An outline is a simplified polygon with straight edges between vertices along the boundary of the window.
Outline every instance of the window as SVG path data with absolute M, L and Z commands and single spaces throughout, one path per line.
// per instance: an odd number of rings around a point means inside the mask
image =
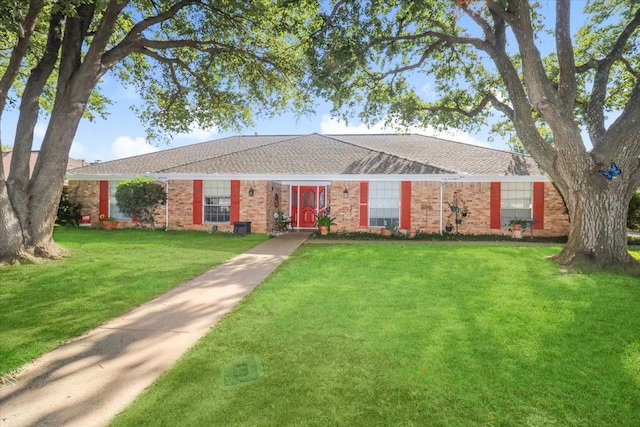
M 125 221 L 131 221 L 132 219 L 131 217 L 127 216 L 121 212 L 117 204 L 115 196 L 116 191 L 119 181 L 109 181 L 109 192 L 110 196 L 109 203 L 109 216 L 118 220 Z
M 389 225 L 398 226 L 400 213 L 400 182 L 374 182 L 369 182 L 369 226 L 381 226 Z
M 204 221 L 207 223 L 215 223 L 230 222 L 231 190 L 230 181 L 203 181 L 204 213 Z
M 502 183 L 501 188 L 501 224 L 508 227 L 511 219 L 532 219 L 532 183 L 524 182 L 522 183 Z

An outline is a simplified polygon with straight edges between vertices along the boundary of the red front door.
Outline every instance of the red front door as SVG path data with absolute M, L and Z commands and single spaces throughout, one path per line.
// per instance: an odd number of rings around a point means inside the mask
M 316 220 L 316 202 L 317 186 L 300 186 L 299 189 L 300 200 L 299 207 L 299 227 L 314 227 Z

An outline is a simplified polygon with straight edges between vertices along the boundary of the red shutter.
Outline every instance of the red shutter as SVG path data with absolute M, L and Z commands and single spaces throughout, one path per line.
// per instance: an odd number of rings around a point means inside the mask
M 109 181 L 99 181 L 99 220 L 103 220 L 109 217 L 110 194 L 109 191 Z
M 536 220 L 533 225 L 533 229 L 537 229 L 541 230 L 544 229 L 544 214 L 545 202 L 544 198 L 545 186 L 544 182 L 533 182 L 533 219 Z
M 198 225 L 203 224 L 203 180 L 193 180 L 193 224 Z
M 491 182 L 490 199 L 490 229 L 501 229 L 501 183 L 499 182 Z
M 401 181 L 401 187 L 400 224 L 400 228 L 405 229 L 411 229 L 411 181 Z
M 234 222 L 240 221 L 240 180 L 231 180 L 231 194 L 230 221 L 233 225 Z
M 368 227 L 369 225 L 368 209 L 369 187 L 369 183 L 365 181 L 360 182 L 360 189 L 359 194 L 360 192 L 359 209 L 359 227 Z

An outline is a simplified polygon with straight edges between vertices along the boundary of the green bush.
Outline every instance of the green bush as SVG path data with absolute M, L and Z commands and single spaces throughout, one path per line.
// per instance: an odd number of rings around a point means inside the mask
M 126 215 L 139 219 L 142 226 L 148 228 L 154 228 L 156 211 L 157 207 L 166 204 L 166 193 L 164 187 L 151 178 L 137 177 L 137 178 L 126 180 L 122 180 L 118 183 L 115 195 L 116 201 L 120 210 Z
M 82 205 L 69 200 L 69 196 L 67 188 L 63 188 L 58 208 L 56 219 L 56 224 L 65 225 L 78 226 L 80 220 L 81 214 Z
M 640 229 L 640 189 L 634 195 L 631 200 L 628 212 L 627 219 L 627 226 L 629 229 L 636 230 Z

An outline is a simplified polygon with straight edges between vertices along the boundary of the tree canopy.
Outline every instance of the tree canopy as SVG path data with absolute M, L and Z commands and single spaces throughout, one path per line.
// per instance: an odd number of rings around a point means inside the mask
M 640 185 L 640 61 L 639 49 L 640 4 L 636 1 L 573 2 L 569 0 L 545 2 L 519 0 L 381 1 L 338 0 L 324 15 L 324 22 L 309 50 L 317 93 L 333 102 L 335 113 L 348 115 L 355 111 L 368 123 L 384 119 L 391 123 L 475 130 L 490 123 L 503 135 L 514 131 L 526 150 L 548 174 L 564 197 L 571 219 L 569 242 L 557 259 L 560 263 L 601 266 L 614 265 L 639 266 L 627 253 L 624 227 L 629 200 Z M 607 170 L 614 161 L 623 172 L 613 180 L 605 180 L 598 170 Z M 585 23 L 573 34 L 571 20 Z
M 56 209 L 62 189 L 69 151 L 81 118 L 104 113 L 108 100 L 96 90 L 103 76 L 109 72 L 123 83 L 135 88 L 146 105 L 136 112 L 147 126 L 150 137 L 157 139 L 165 133 L 183 132 L 194 126 L 202 128 L 239 129 L 250 124 L 255 115 L 269 116 L 288 108 L 301 113 L 309 104 L 305 75 L 307 64 L 300 42 L 315 16 L 318 4 L 311 1 L 231 0 L 217 1 L 185 0 L 29 0 L 16 0 L 0 5 L 0 30 L 3 42 L 0 48 L 0 122 L 7 107 L 19 110 L 9 177 L 0 164 L 0 260 L 33 257 L 56 257 L 60 251 L 51 238 Z M 49 114 L 49 122 L 33 172 L 29 172 L 29 155 L 33 145 L 34 129 L 40 114 Z

